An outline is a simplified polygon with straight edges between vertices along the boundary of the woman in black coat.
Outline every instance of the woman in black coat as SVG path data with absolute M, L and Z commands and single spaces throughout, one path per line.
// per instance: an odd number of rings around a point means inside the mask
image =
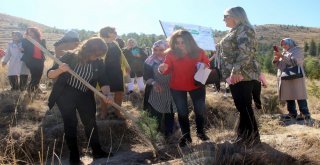
M 27 89 L 29 92 L 33 92 L 38 90 L 41 77 L 43 73 L 44 65 L 44 59 L 45 61 L 44 53 L 38 47 L 33 45 L 31 42 L 26 39 L 22 39 L 22 50 L 24 54 L 21 59 L 26 65 L 29 69 L 31 74 L 31 79 Z M 46 43 L 44 42 L 46 41 L 41 38 L 41 33 L 39 29 L 35 27 L 31 27 L 27 28 L 26 33 L 25 35 L 30 37 L 39 43 L 44 47 L 46 47 Z
M 67 71 L 71 69 L 93 86 L 94 86 L 98 83 L 100 84 L 102 93 L 109 97 L 103 101 L 108 104 L 112 102 L 112 97 L 110 94 L 109 82 L 108 77 L 105 76 L 103 60 L 101 58 L 107 51 L 107 47 L 104 41 L 100 38 L 91 38 L 71 52 L 69 52 L 60 58 L 63 64 L 59 66 L 56 63 L 48 72 L 48 78 L 53 79 L 57 78 L 57 80 L 54 84 L 53 89 L 49 98 L 49 108 L 52 108 L 55 103 L 56 103 L 61 113 L 64 123 L 65 138 L 70 151 L 70 164 L 81 164 L 77 141 L 77 122 L 76 112 L 78 112 L 85 129 L 85 133 L 90 142 L 89 142 L 92 149 L 93 158 L 98 158 L 111 156 L 111 153 L 108 154 L 102 150 L 100 145 L 96 121 L 96 105 L 94 95 L 89 89 L 73 76 L 70 75 Z

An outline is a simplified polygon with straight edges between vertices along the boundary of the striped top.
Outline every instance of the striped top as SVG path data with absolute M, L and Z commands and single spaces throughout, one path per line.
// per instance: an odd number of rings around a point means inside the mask
M 152 89 L 149 96 L 148 103 L 157 111 L 161 113 L 171 113 L 171 107 L 174 113 L 175 111 L 176 113 L 176 106 L 171 95 L 169 84 L 170 79 L 170 75 L 163 75 L 158 72 L 158 69 L 159 65 L 164 61 L 160 60 L 154 60 L 156 59 L 150 60 L 148 60 L 152 57 L 151 56 L 146 60 L 145 64 L 145 68 L 144 77 L 146 80 L 153 79 L 158 84 L 162 87 L 162 88 L 161 92 L 157 92 L 153 87 Z
M 87 64 L 77 64 L 75 68 L 74 67 L 74 72 L 75 72 L 87 82 L 90 82 L 93 76 L 92 65 L 91 63 Z M 72 77 L 68 80 L 67 84 L 74 88 L 75 88 L 83 92 L 87 92 L 88 90 L 88 88 L 81 82 L 76 78 L 74 76 L 70 76 Z

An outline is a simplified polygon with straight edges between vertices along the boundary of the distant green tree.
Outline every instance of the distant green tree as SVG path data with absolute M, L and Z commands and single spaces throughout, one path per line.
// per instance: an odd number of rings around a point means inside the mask
M 304 45 L 304 52 L 308 52 L 309 48 L 309 46 L 308 42 L 305 42 Z
M 86 30 L 82 29 L 83 30 L 75 30 L 78 31 L 80 40 L 82 41 L 90 38 L 91 37 L 95 36 L 96 34 L 97 36 L 96 32 Z
M 317 48 L 317 56 L 320 56 L 320 43 L 319 41 Z
M 18 26 L 19 29 L 22 30 L 26 30 L 27 29 L 29 25 L 25 23 L 19 23 Z
M 164 39 L 165 39 L 165 36 L 163 35 L 148 34 L 140 33 L 142 34 L 132 33 L 127 33 L 129 34 L 124 34 L 119 37 L 122 38 L 126 43 L 128 39 L 131 38 L 135 39 L 137 42 L 139 47 L 145 48 L 149 48 L 152 47 L 153 43 L 159 40 Z
M 306 57 L 304 61 L 305 61 L 304 67 L 305 65 L 305 71 L 308 78 L 313 79 L 320 79 L 320 58 L 318 57 L 314 57 L 308 56 L 310 57 Z
M 317 52 L 316 44 L 314 40 L 312 38 L 310 45 L 309 54 L 312 56 L 316 56 Z

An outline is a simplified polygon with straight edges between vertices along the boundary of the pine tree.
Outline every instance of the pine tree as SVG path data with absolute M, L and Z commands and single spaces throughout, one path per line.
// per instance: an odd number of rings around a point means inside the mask
M 317 52 L 316 44 L 314 40 L 312 38 L 310 45 L 309 54 L 312 56 L 316 56 Z
M 317 56 L 320 56 L 320 43 L 319 41 L 317 48 Z
M 304 52 L 308 52 L 309 48 L 308 42 L 305 42 L 304 45 Z

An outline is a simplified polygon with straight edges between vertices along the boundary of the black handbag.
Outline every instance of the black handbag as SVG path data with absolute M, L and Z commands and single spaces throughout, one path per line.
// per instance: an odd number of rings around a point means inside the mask
M 294 66 L 286 67 L 283 72 L 282 71 L 280 78 L 281 76 L 281 80 L 291 80 L 296 79 L 304 77 L 303 76 L 302 68 L 299 66 L 298 65 Z

